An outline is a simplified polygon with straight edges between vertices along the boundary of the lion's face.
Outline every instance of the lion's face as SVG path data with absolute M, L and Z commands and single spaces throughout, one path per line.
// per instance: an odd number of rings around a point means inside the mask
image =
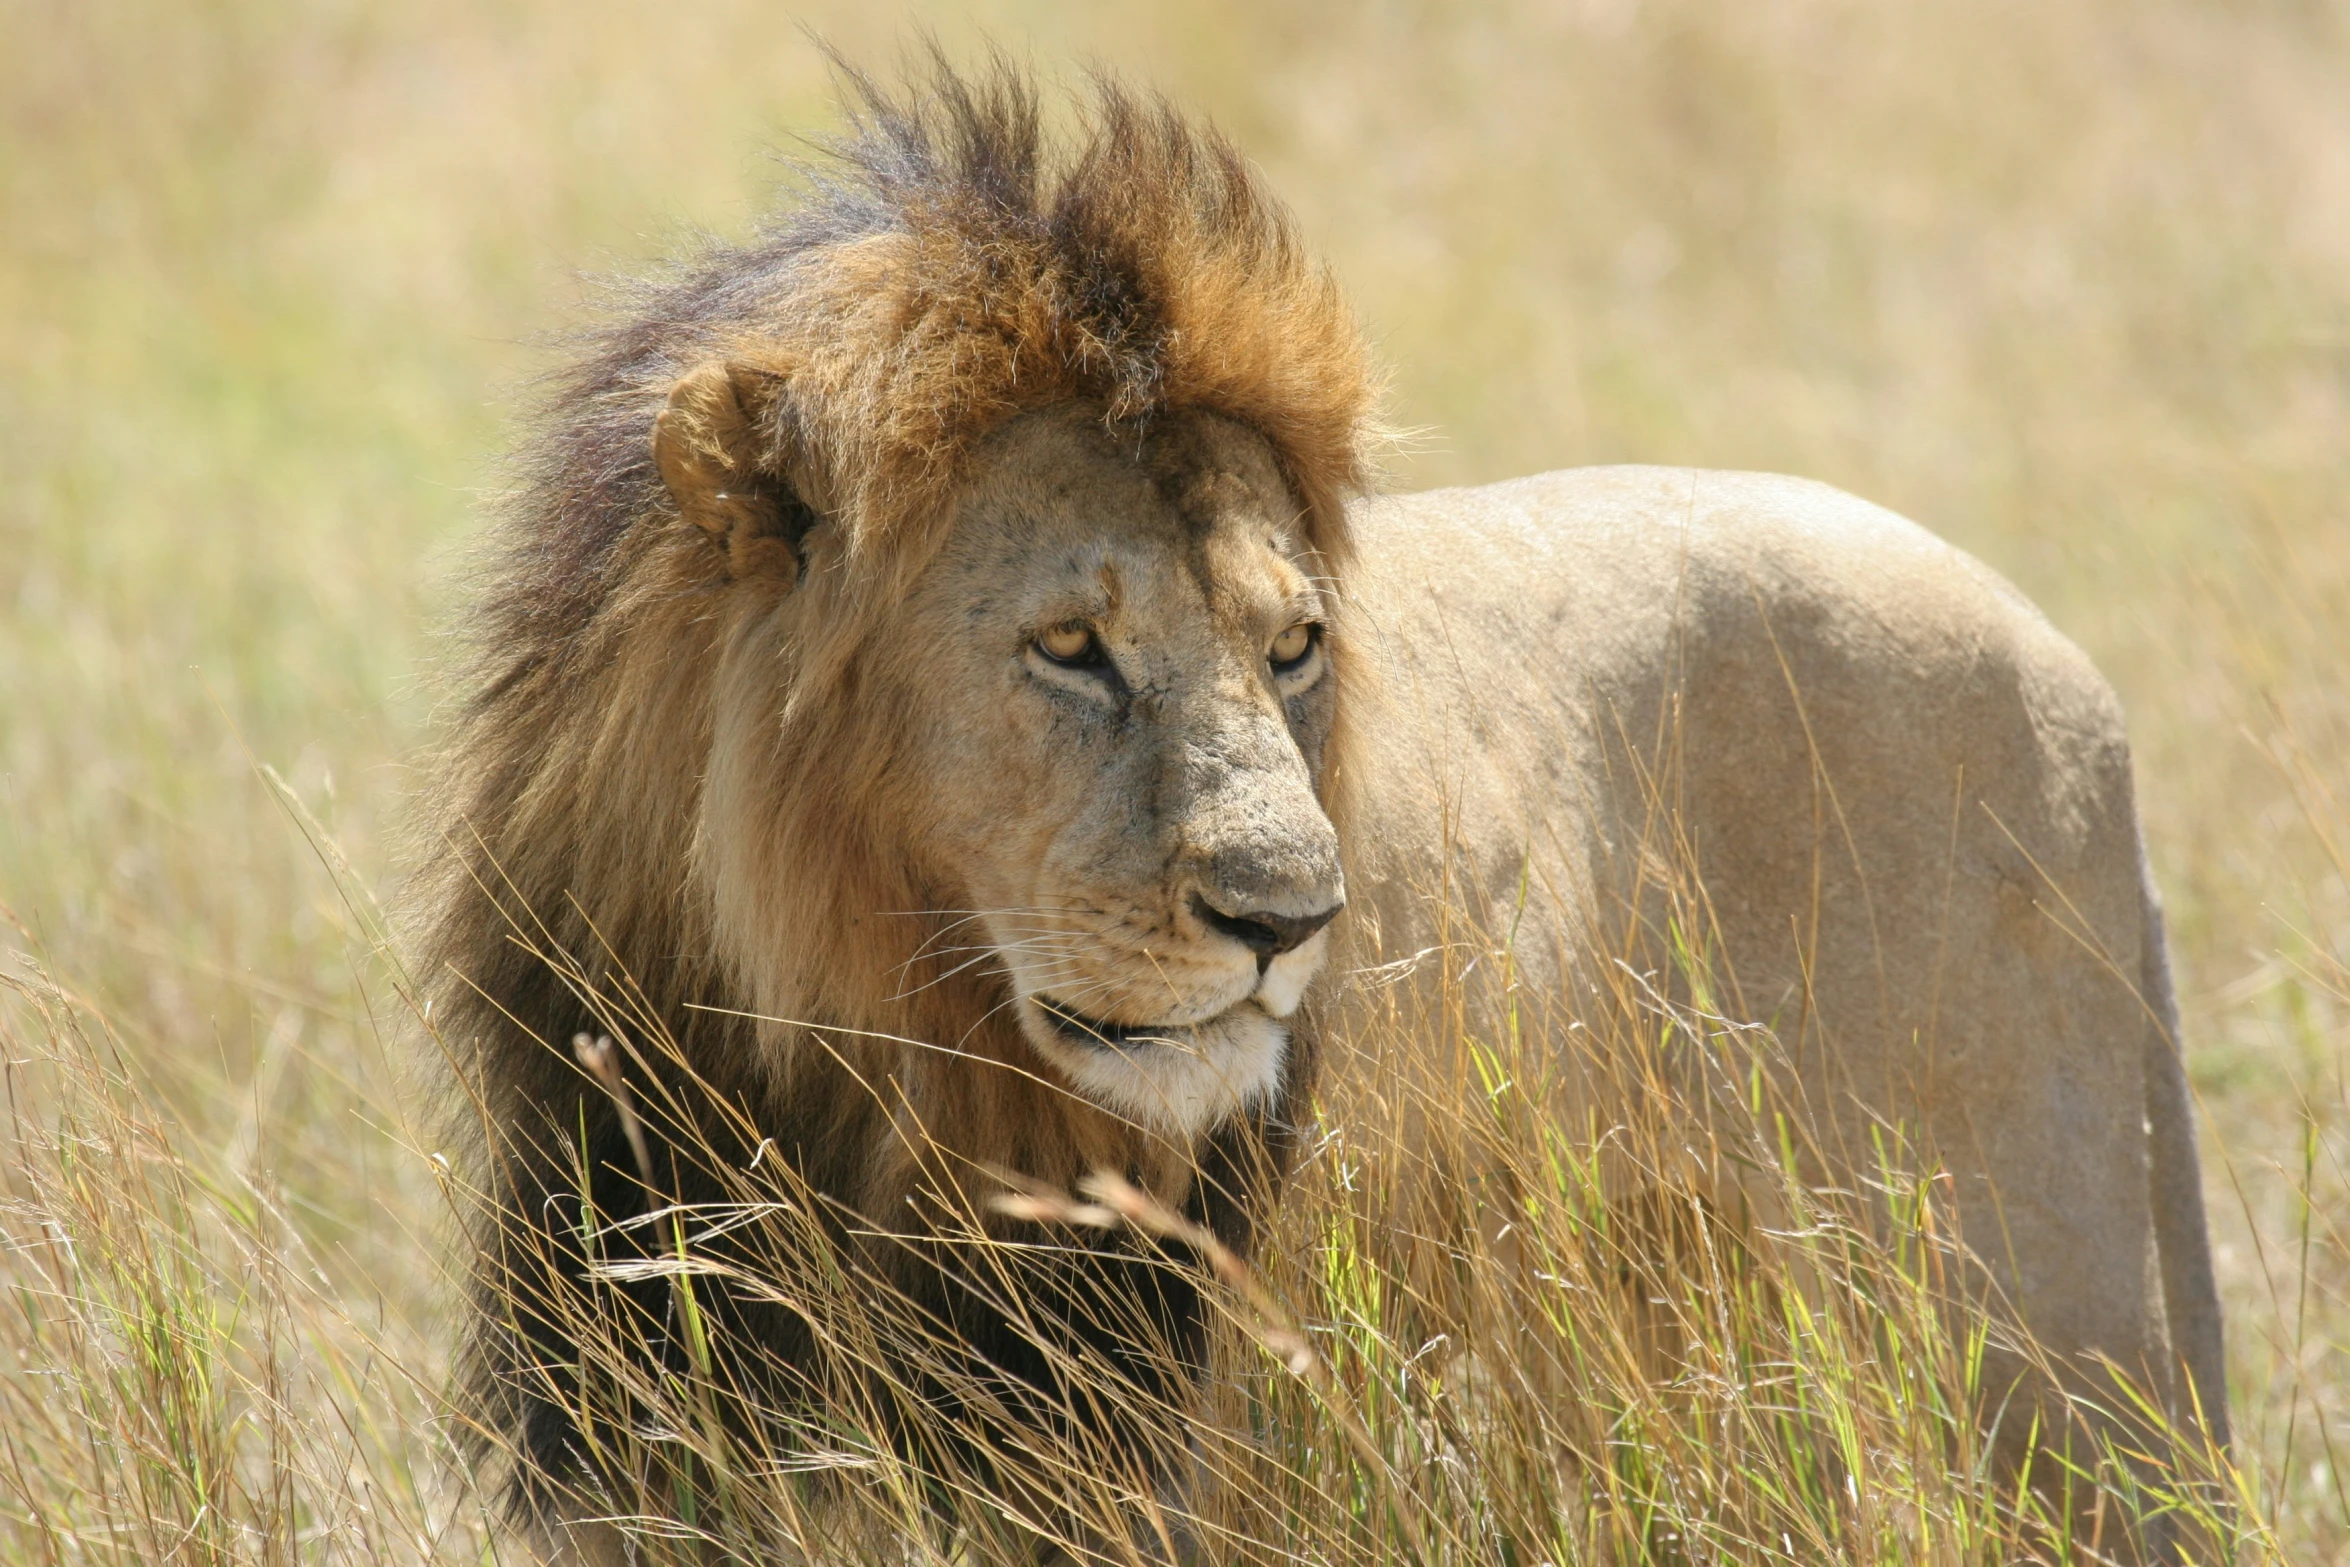
M 896 784 L 927 816 L 912 832 L 942 912 L 932 959 L 1000 967 L 1027 1040 L 1081 1092 L 1116 1111 L 1171 1132 L 1194 1135 L 1275 1088 L 1290 1017 L 1322 962 L 1344 896 L 1337 836 L 1316 791 L 1338 691 L 1327 591 L 1293 526 L 1298 509 L 1261 439 L 1212 415 L 1168 419 L 1136 441 L 1072 410 L 1023 416 L 990 441 L 945 545 L 895 615 L 885 677 L 904 720 Z

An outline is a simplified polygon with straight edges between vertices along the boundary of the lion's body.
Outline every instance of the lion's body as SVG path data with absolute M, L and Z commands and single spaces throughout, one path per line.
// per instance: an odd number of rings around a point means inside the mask
M 2181 1355 L 2216 1409 L 2217 1341 L 2185 1110 L 2115 704 L 2084 660 L 1990 574 L 1885 513 L 1793 480 L 1604 469 L 1476 490 L 1361 502 L 1374 380 L 1342 304 L 1228 146 L 1110 88 L 1079 156 L 1054 164 L 1023 85 L 946 77 L 910 104 L 861 83 L 861 132 L 802 214 L 645 297 L 559 390 L 506 533 L 506 570 L 477 617 L 477 683 L 445 756 L 442 850 L 423 896 L 436 1028 L 464 1078 L 479 1201 L 471 1359 L 478 1429 L 518 1460 L 516 1498 L 542 1516 L 608 1508 L 613 1487 L 646 1484 L 644 1361 L 727 1385 L 730 1420 L 789 1446 L 805 1412 L 851 1396 L 921 1463 L 974 1460 L 983 1486 L 1028 1483 L 990 1466 L 1040 1425 L 1104 1474 L 1129 1458 L 1163 1479 L 1207 1332 L 1193 1275 L 1115 1237 L 1072 1252 L 988 1208 L 1003 1175 L 1064 1186 L 1109 1165 L 1243 1249 L 1301 1132 L 1325 1043 L 1370 1034 L 1343 975 L 1440 945 L 1450 917 L 1516 932 L 1507 969 L 1527 1007 L 1565 1028 L 1593 964 L 1647 954 L 1664 925 L 1648 866 L 1694 863 L 1733 1012 L 1775 1023 L 1827 1128 L 1819 1174 L 1849 1175 L 1873 1114 L 1908 1122 L 1957 1175 L 1968 1236 L 2051 1346 L 2166 1378 Z
M 1355 719 L 1383 737 L 1363 781 L 1345 969 L 1409 960 L 1468 930 L 1511 932 L 1521 1009 L 1563 1026 L 1595 966 L 1628 957 L 1672 986 L 1666 867 L 1693 862 L 1703 890 L 1691 937 L 1709 951 L 1722 1014 L 1771 1024 L 1819 1122 L 1828 1180 L 1870 1172 L 1886 1131 L 1951 1172 L 1966 1240 L 2047 1351 L 2082 1370 L 2100 1354 L 2194 1409 L 2172 1377 L 2183 1360 L 2204 1410 L 2224 1429 L 2220 1340 L 2159 921 L 2144 876 L 2119 706 L 2085 658 L 2003 581 L 1910 523 L 1814 483 L 1747 474 L 1605 467 L 1373 502 L 1358 512 L 1353 630 L 1379 650 L 1379 686 L 1357 691 Z

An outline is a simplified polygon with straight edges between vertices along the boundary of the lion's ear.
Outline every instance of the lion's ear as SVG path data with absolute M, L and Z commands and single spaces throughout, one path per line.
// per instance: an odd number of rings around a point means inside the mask
M 801 571 L 803 537 L 817 519 L 777 467 L 772 445 L 772 412 L 783 385 L 780 376 L 740 363 L 712 361 L 679 379 L 655 425 L 653 444 L 656 465 L 681 514 L 724 547 L 731 577 L 764 577 L 790 589 Z

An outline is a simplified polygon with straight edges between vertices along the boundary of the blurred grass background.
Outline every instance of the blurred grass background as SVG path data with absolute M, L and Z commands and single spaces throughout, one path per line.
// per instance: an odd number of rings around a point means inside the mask
M 1828 480 L 1909 513 L 2007 572 L 2100 661 L 2129 706 L 2154 857 L 2170 903 L 2230 1326 L 2239 1435 L 2292 1561 L 2350 1561 L 2341 1452 L 2350 1431 L 2350 381 L 2350 7 L 2339 0 L 1523 0 L 1156 6 L 458 0 L 0 0 L 0 895 L 41 963 L 104 1011 L 170 1133 L 239 1178 L 305 1246 L 323 1298 L 364 1302 L 390 1363 L 427 1367 L 441 1340 L 437 1200 L 368 936 L 256 764 L 272 766 L 389 903 L 405 758 L 432 723 L 436 626 L 462 599 L 479 506 L 539 338 L 580 318 L 588 273 L 639 268 L 702 228 L 741 234 L 781 177 L 766 150 L 833 123 L 825 69 L 797 23 L 883 63 L 923 25 L 959 54 L 989 36 L 1053 74 L 1095 61 L 1161 86 L 1235 135 L 1337 266 L 1396 373 L 1396 419 L 1428 432 L 1395 466 L 1409 488 L 1611 460 L 1773 468 Z M 426 1418 L 380 1367 L 333 1396 Z

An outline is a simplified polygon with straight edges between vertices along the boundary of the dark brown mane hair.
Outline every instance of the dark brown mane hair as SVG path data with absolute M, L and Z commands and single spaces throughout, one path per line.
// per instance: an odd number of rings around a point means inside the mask
M 713 246 L 664 281 L 635 289 L 552 392 L 502 524 L 500 568 L 469 626 L 474 676 L 440 762 L 434 843 L 415 899 L 432 1026 L 465 1084 L 477 1258 L 468 1375 L 483 1441 L 517 1458 L 518 1498 L 581 1481 L 582 1321 L 604 1310 L 583 1287 L 582 1214 L 619 1225 L 606 1247 L 658 1245 L 662 1237 L 623 1222 L 663 1205 L 741 1203 L 757 1166 L 842 1209 L 903 1212 L 919 1172 L 876 1173 L 874 1149 L 904 1144 L 872 1082 L 919 1094 L 998 1140 L 959 1150 L 966 1169 L 992 1161 L 1055 1181 L 1130 1156 L 1102 1139 L 1105 1116 L 1010 1072 L 987 1078 L 912 1049 L 870 1074 L 855 1064 L 888 986 L 867 916 L 921 907 L 859 810 L 887 752 L 885 726 L 838 680 L 864 608 L 904 585 L 934 551 L 976 444 L 1022 411 L 1073 404 L 1126 431 L 1196 410 L 1234 420 L 1263 436 L 1293 491 L 1303 538 L 1333 573 L 1347 556 L 1343 499 L 1363 484 L 1376 381 L 1349 312 L 1235 149 L 1157 100 L 1096 79 L 1074 145 L 1056 152 L 1029 84 L 1003 64 L 970 78 L 935 62 L 921 86 L 897 95 L 846 68 L 851 131 L 803 171 L 804 199 L 747 245 Z M 795 800 L 775 861 L 801 877 L 799 928 L 770 934 L 847 995 L 791 1015 L 841 1029 L 816 1048 L 780 1050 L 731 972 L 694 868 L 722 653 L 763 612 L 758 583 L 731 580 L 727 550 L 687 519 L 655 459 L 653 432 L 680 387 L 715 363 L 768 389 L 748 415 L 757 473 L 794 549 L 819 528 L 827 569 L 797 587 L 812 625 L 768 689 L 800 717 L 767 770 Z M 919 1246 L 868 1261 L 931 1322 L 952 1321 L 982 1361 L 1033 1382 L 1057 1374 Z M 1293 1101 L 1182 1155 L 1194 1211 L 1242 1241 L 1247 1215 L 1199 1194 L 1240 1191 L 1295 1113 Z M 1200 1326 L 1186 1289 L 1105 1250 L 1095 1283 L 1142 1300 L 1184 1365 L 1196 1361 Z M 812 1349 L 805 1319 L 747 1298 L 713 1303 L 727 1335 L 804 1382 Z M 964 982 L 929 987 L 896 1029 L 966 1042 L 988 1005 Z M 632 1132 L 609 1090 L 572 1060 L 573 1036 L 613 1036 L 643 1124 Z M 743 1268 L 787 1272 L 801 1261 L 744 1229 L 729 1239 Z M 663 1321 L 661 1282 L 609 1286 L 645 1323 Z

